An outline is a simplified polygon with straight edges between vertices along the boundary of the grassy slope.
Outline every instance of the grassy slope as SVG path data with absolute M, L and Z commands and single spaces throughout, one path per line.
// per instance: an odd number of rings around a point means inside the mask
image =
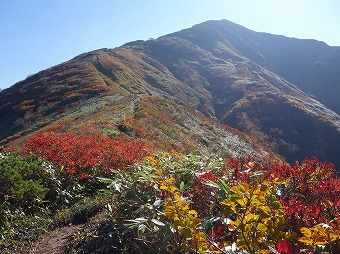
M 2 143 L 6 144 L 41 128 L 50 127 L 58 123 L 66 129 L 88 124 L 92 124 L 109 132 L 127 132 L 118 128 L 128 117 L 131 122 L 136 120 L 133 112 L 139 102 L 150 96 L 170 100 L 181 106 L 180 115 L 188 109 L 200 112 L 210 119 L 224 123 L 256 137 L 267 150 L 276 150 L 291 161 L 309 156 L 316 155 L 340 165 L 340 160 L 334 152 L 339 150 L 340 137 L 339 132 L 340 120 L 339 116 L 305 94 L 297 88 L 273 73 L 266 70 L 243 56 L 225 41 L 222 43 L 215 38 L 218 34 L 208 33 L 201 37 L 202 44 L 210 43 L 208 47 L 202 48 L 198 42 L 196 33 L 191 41 L 178 37 L 166 36 L 156 40 L 130 43 L 119 48 L 98 50 L 78 56 L 70 61 L 41 72 L 1 92 L 0 101 L 0 126 Z M 169 130 L 159 130 L 155 121 L 144 121 L 155 126 L 148 128 L 154 132 L 166 132 L 163 143 L 172 148 L 183 149 L 190 148 L 216 151 L 216 143 L 220 149 L 225 149 L 225 145 L 213 139 L 185 138 L 186 145 L 175 145 L 179 141 L 172 138 Z M 185 135 L 195 137 L 205 129 L 196 129 Z M 303 132 L 306 123 L 313 127 Z M 150 139 L 151 135 L 144 130 L 144 137 Z M 175 133 L 180 125 L 169 128 Z M 154 142 L 161 147 L 163 142 Z M 219 141 L 223 136 L 216 136 Z M 183 141 L 181 133 L 179 140 Z

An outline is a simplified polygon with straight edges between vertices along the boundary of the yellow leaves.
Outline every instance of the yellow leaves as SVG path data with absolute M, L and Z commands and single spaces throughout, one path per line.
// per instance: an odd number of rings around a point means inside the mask
M 177 191 L 178 191 L 178 187 L 177 189 L 174 185 L 175 179 L 172 177 L 168 178 L 170 179 L 163 180 L 161 181 L 159 189 L 162 190 L 168 191 L 173 194 Z
M 253 214 L 254 213 L 251 213 L 247 214 L 245 218 L 247 222 L 251 222 L 256 221 L 259 219 L 259 215 Z
M 175 177 L 170 177 L 165 173 L 168 171 L 159 171 L 159 176 L 156 180 L 159 186 L 159 190 L 163 191 L 167 191 L 169 195 L 168 195 L 164 204 L 164 215 L 167 219 L 171 220 L 171 224 L 172 228 L 185 238 L 187 242 L 183 246 L 183 252 L 193 252 L 190 250 L 199 250 L 203 252 L 208 249 L 207 244 L 204 233 L 199 230 L 198 227 L 201 222 L 201 220 L 195 216 L 198 214 L 196 210 L 190 209 L 190 202 L 184 198 L 183 199 L 182 193 L 178 188 L 174 186 L 175 182 Z
M 333 242 L 340 239 L 340 235 L 339 232 L 329 232 L 329 238 L 330 242 Z
M 324 249 L 329 248 L 336 241 L 340 240 L 339 232 L 336 225 L 336 220 L 331 221 L 334 228 L 323 225 L 319 225 L 312 228 L 301 228 L 301 231 L 295 232 L 295 227 L 289 227 L 287 223 L 290 213 L 285 214 L 280 198 L 285 194 L 290 194 L 289 185 L 284 183 L 278 178 L 273 179 L 271 173 L 261 172 L 257 164 L 250 162 L 243 166 L 249 174 L 249 178 L 245 177 L 242 181 L 232 180 L 233 172 L 222 166 L 216 169 L 217 174 L 205 175 L 201 178 L 191 172 L 198 169 L 207 172 L 215 172 L 215 166 L 209 165 L 209 169 L 196 158 L 187 163 L 186 158 L 172 160 L 172 154 L 165 154 L 165 158 L 155 156 L 147 157 L 148 163 L 144 168 L 146 177 L 152 184 L 152 191 L 156 190 L 158 206 L 151 206 L 157 208 L 157 217 L 161 220 L 158 233 L 166 229 L 177 242 L 181 253 L 216 253 L 220 250 L 224 250 L 232 242 L 237 243 L 238 250 L 250 253 L 269 253 L 276 249 L 281 253 L 283 247 L 288 247 L 296 253 L 303 248 L 307 250 L 315 250 L 317 245 L 324 245 Z M 209 185 L 208 177 L 213 176 L 221 179 Z M 276 245 L 286 239 L 286 243 L 280 250 Z M 288 206 L 292 204 L 287 200 L 283 203 Z M 331 208 L 337 204 L 327 204 Z M 206 204 L 207 210 L 202 212 Z M 168 226 L 162 228 L 163 224 Z
M 146 159 L 150 162 L 148 163 L 152 166 L 157 166 L 161 163 L 158 162 L 160 161 L 158 160 L 153 156 L 147 156 Z
M 331 243 L 335 241 L 340 239 L 340 236 L 339 231 L 334 230 L 334 228 L 325 224 L 324 225 L 320 224 L 314 226 L 314 227 L 310 229 L 305 227 L 300 228 L 301 233 L 303 236 L 299 238 L 299 242 L 309 245 L 315 246 L 320 245 L 324 245 L 328 243 Z
M 261 211 L 267 215 L 270 215 L 272 211 L 270 207 L 268 206 L 260 206 L 258 207 L 259 211 Z
M 198 247 L 198 249 L 207 249 L 205 237 L 203 233 L 198 228 L 198 226 L 201 222 L 201 220 L 195 217 L 197 215 L 197 211 L 190 209 L 190 203 L 181 199 L 173 200 L 168 200 L 164 205 L 164 214 L 166 218 L 173 220 L 173 228 L 176 230 L 188 240 L 191 241 L 192 245 Z M 176 196 L 178 196 L 177 191 Z
M 266 201 L 266 197 L 263 193 L 259 192 L 258 193 L 254 192 L 254 198 L 252 200 L 252 204 L 256 205 L 254 206 L 259 206 L 263 205 Z
M 180 192 L 176 189 L 177 191 L 173 193 L 173 198 L 172 199 L 176 201 L 182 202 L 183 203 L 182 197 Z M 190 203 L 185 202 L 188 204 Z
M 173 219 L 175 217 L 176 213 L 176 208 L 173 206 L 167 203 L 163 206 L 165 206 L 164 213 L 165 217 L 167 217 L 169 219 Z
M 175 193 L 178 189 L 176 187 L 172 186 L 169 191 L 171 192 L 169 193 Z
M 249 168 L 253 168 L 255 165 L 255 163 L 251 161 L 250 162 L 249 161 L 247 165 Z
M 257 232 L 259 232 L 263 235 L 265 235 L 267 231 L 267 226 L 266 228 L 265 224 L 261 223 L 258 223 L 256 228 Z
M 161 169 L 156 169 L 154 172 L 155 175 L 162 175 L 162 173 L 163 173 Z
M 262 193 L 266 193 L 266 194 L 270 193 L 270 184 L 267 182 L 265 182 L 260 185 L 260 190 Z
M 164 185 L 165 184 L 168 186 L 173 187 L 173 185 L 175 181 L 176 180 L 172 177 L 170 177 L 170 178 L 164 181 Z
M 189 215 L 197 215 L 198 214 L 197 211 L 193 210 L 190 210 L 189 213 Z
M 274 253 L 270 250 L 262 250 L 258 253 L 265 254 L 271 254 Z
M 235 201 L 234 201 L 230 198 L 224 200 L 220 203 L 223 205 L 233 212 L 236 213 L 236 206 Z M 227 215 L 229 215 L 228 213 Z
M 241 184 L 234 186 L 230 188 L 230 191 L 241 196 L 244 194 L 248 193 L 249 187 L 249 185 L 247 184 Z
M 246 207 L 248 203 L 248 199 L 246 198 L 240 198 L 236 199 L 236 202 L 242 207 Z
M 158 188 L 161 190 L 169 191 L 171 193 L 175 193 L 177 190 L 177 188 L 172 186 L 169 187 L 165 185 L 162 185 Z
M 164 214 L 168 219 L 172 219 L 177 216 L 178 218 L 184 217 L 188 215 L 192 215 L 191 216 L 196 214 L 198 213 L 194 210 L 190 210 L 190 205 L 188 202 L 181 200 L 175 200 L 177 201 L 172 200 L 168 200 L 164 205 Z
M 299 242 L 304 243 L 308 245 L 314 245 L 314 238 L 313 240 L 312 230 L 304 227 L 303 226 L 300 230 L 303 236 L 299 238 Z
M 230 190 L 234 195 L 222 201 L 221 204 L 224 208 L 224 215 L 236 218 L 229 224 L 230 230 L 236 230 L 238 233 L 237 243 L 240 248 L 245 248 L 249 250 L 259 250 L 263 248 L 263 243 L 274 244 L 283 237 L 284 233 L 277 229 L 284 224 L 284 211 L 282 205 L 277 200 L 275 196 L 276 190 L 276 186 L 264 181 L 260 184 L 256 183 L 252 185 L 244 183 L 234 186 Z
M 181 234 L 186 238 L 191 238 L 192 233 L 192 229 L 183 227 L 182 228 L 178 228 L 180 229 L 178 230 L 180 234 Z

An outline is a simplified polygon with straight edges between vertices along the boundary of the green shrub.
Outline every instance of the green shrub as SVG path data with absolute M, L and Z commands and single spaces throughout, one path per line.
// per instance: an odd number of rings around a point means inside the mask
M 25 213 L 34 213 L 45 197 L 49 190 L 43 183 L 42 175 L 44 175 L 43 160 L 36 158 L 32 155 L 24 157 L 14 153 L 3 155 L 0 161 L 0 202 L 10 205 L 12 209 L 22 208 Z
M 103 209 L 105 205 L 108 201 L 104 196 L 95 196 L 97 197 L 89 198 L 91 197 L 86 197 L 78 201 L 70 207 L 65 209 L 64 209 L 58 213 L 57 214 L 55 220 L 58 225 L 66 225 L 71 223 L 74 224 L 83 223 L 87 221 L 87 220 L 95 215 Z
M 24 157 L 16 153 L 7 153 L 3 154 L 0 149 L 0 253 L 17 253 L 20 248 L 38 239 L 39 236 L 55 225 L 53 214 L 60 210 L 70 206 L 89 192 L 78 180 L 75 176 L 66 173 L 63 169 L 56 169 L 56 167 L 40 158 L 32 154 Z M 95 212 L 95 203 L 84 208 L 79 208 L 80 212 L 75 213 L 78 217 L 84 215 L 90 214 Z M 94 184 L 91 182 L 85 184 L 92 185 Z M 87 182 L 91 181 L 88 178 Z

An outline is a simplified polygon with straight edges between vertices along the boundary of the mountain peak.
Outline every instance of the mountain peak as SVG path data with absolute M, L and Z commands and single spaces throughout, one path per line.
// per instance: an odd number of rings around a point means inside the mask
M 53 128 L 61 131 L 69 129 L 80 130 L 84 125 L 116 135 L 130 135 L 151 141 L 162 149 L 199 150 L 204 153 L 225 151 L 237 154 L 251 153 L 269 157 L 284 157 L 290 162 L 317 155 L 321 159 L 340 164 L 338 153 L 340 149 L 340 102 L 337 96 L 340 92 L 340 57 L 339 48 L 329 46 L 324 43 L 310 40 L 301 40 L 263 33 L 258 33 L 226 20 L 205 22 L 186 29 L 151 40 L 131 42 L 114 49 L 102 49 L 82 54 L 69 61 L 40 72 L 0 93 L 0 131 L 3 144 L 19 142 L 25 136 L 42 128 Z

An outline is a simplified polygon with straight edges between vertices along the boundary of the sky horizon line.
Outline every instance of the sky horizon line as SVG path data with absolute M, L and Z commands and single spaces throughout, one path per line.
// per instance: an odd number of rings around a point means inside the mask
M 256 1 L 242 0 L 237 1 L 227 0 L 216 0 L 212 1 L 196 0 L 162 2 L 155 0 L 150 0 L 143 2 L 111 0 L 100 0 L 94 4 L 92 0 L 81 0 L 50 2 L 39 0 L 24 1 L 18 0 L 11 0 L 0 3 L 0 29 L 3 35 L 0 51 L 3 61 L 0 61 L 0 88 L 7 88 L 33 74 L 69 60 L 83 53 L 103 48 L 114 48 L 136 40 L 146 40 L 150 38 L 155 38 L 184 29 L 209 20 L 220 20 L 225 19 L 257 32 L 262 32 L 300 39 L 310 39 L 324 42 L 330 46 L 340 46 L 340 38 L 334 35 L 340 21 L 340 17 L 337 12 L 340 7 L 340 3 L 335 0 L 301 0 L 297 2 L 292 0 L 260 0 Z

